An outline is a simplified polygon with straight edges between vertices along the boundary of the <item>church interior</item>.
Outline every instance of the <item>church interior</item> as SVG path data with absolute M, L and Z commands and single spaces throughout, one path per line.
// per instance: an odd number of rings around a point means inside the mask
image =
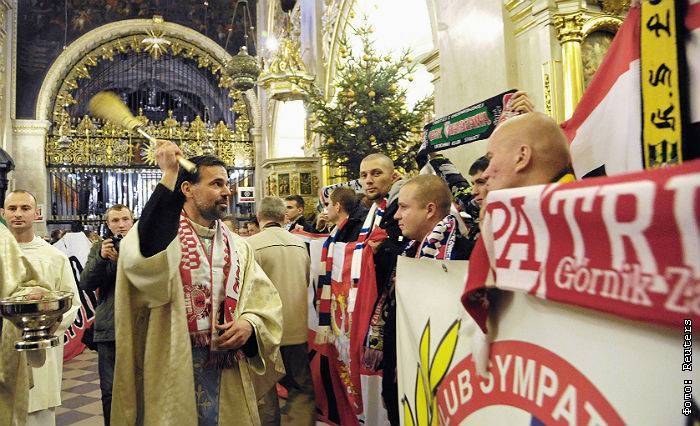
M 228 205 L 216 219 L 226 220 L 229 238 L 245 241 L 266 230 L 267 198 L 280 199 L 300 212 L 288 227 L 305 242 L 311 260 L 308 284 L 309 361 L 316 396 L 312 422 L 298 420 L 290 387 L 277 383 L 281 411 L 273 421 L 256 413 L 239 424 L 516 424 L 700 424 L 697 398 L 700 375 L 692 372 L 692 347 L 700 333 L 700 177 L 700 43 L 700 0 L 0 0 L 0 207 L 8 230 L 17 225 L 8 209 L 12 195 L 30 194 L 35 211 L 31 230 L 66 254 L 80 295 L 74 322 L 62 330 L 58 385 L 47 417 L 32 417 L 31 383 L 28 416 L 10 417 L 10 424 L 109 425 L 97 352 L 85 341 L 105 294 L 83 288 L 81 274 L 92 256 L 107 256 L 92 246 L 117 235 L 116 248 L 134 247 L 126 232 L 133 224 L 167 222 L 167 213 L 153 211 L 153 199 L 167 180 L 162 141 L 171 141 L 181 172 L 187 158 L 216 156 L 224 166 Z M 394 300 L 393 367 L 385 350 L 383 376 L 368 372 L 366 353 L 357 367 L 355 340 L 372 340 L 372 323 L 360 338 L 353 333 L 361 315 L 371 317 L 377 293 L 367 309 L 358 301 L 367 296 L 352 250 L 332 256 L 338 230 L 324 222 L 342 187 L 353 188 L 370 213 L 392 209 L 372 198 L 364 165 L 376 152 L 389 158 L 396 177 L 417 186 L 426 168 L 447 180 L 459 229 L 466 216 L 471 257 L 449 257 L 452 243 L 434 249 L 446 259 L 440 268 L 394 260 L 390 293 Z M 566 139 L 568 180 L 556 178 L 510 186 L 497 187 L 497 140 L 507 137 L 504 121 L 523 112 L 549 124 Z M 110 421 L 120 424 L 178 424 L 178 420 L 152 417 L 146 406 L 131 413 L 115 387 Z M 398 193 L 399 241 L 417 240 L 419 259 L 436 231 L 409 238 L 411 223 Z M 90 101 L 105 91 L 116 95 L 112 101 L 125 106 L 124 120 L 113 119 L 117 107 L 98 114 Z M 124 206 L 131 212 L 129 227 L 117 233 L 109 217 Z M 330 316 L 333 352 L 326 353 L 319 342 L 324 315 Z M 641 391 L 637 402 L 627 394 L 660 381 L 665 396 L 659 401 Z M 579 360 L 591 340 L 612 348 L 629 344 L 622 356 L 593 346 L 590 361 Z M 412 272 L 440 290 L 409 293 Z M 461 206 L 449 173 L 459 175 L 470 201 Z M 385 396 L 387 375 L 392 373 L 400 395 L 394 403 Z M 435 297 L 425 308 L 426 322 L 413 318 L 407 309 Z M 199 424 L 223 424 L 227 414 L 217 401 L 215 421 L 199 419 Z M 550 147 L 539 154 L 533 141 L 529 167 L 556 150 Z M 324 313 L 323 275 L 330 279 L 329 313 Z M 482 174 L 490 174 L 489 197 L 478 195 Z M 613 371 L 637 353 L 641 358 L 619 375 Z M 359 223 L 354 250 L 368 249 Z M 482 281 L 476 258 L 481 249 L 485 265 Z M 114 256 L 117 278 L 129 273 Z M 517 322 L 522 320 L 538 337 L 526 336 Z M 596 252 L 594 241 L 610 238 L 610 244 Z M 526 139 L 531 129 L 523 127 L 511 136 Z M 641 380 L 658 363 L 670 365 Z M 336 294 L 335 284 L 347 280 L 349 287 Z M 253 321 L 253 338 L 266 336 Z M 482 158 L 488 167 L 473 172 Z M 122 294 L 117 283 L 117 315 Z M 635 376 L 625 391 L 624 377 Z

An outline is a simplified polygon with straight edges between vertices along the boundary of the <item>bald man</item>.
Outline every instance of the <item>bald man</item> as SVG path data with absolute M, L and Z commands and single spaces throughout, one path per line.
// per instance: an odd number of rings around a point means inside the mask
M 394 215 L 398 209 L 398 194 L 405 181 L 401 179 L 400 174 L 395 170 L 393 160 L 382 153 L 375 153 L 369 155 L 362 160 L 360 167 L 360 178 L 366 195 L 373 203 L 363 225 L 358 241 L 358 247 L 362 247 L 365 243 L 373 248 L 378 296 L 370 325 L 364 357 L 365 367 L 376 371 L 383 362 L 384 369 L 382 384 L 382 392 L 390 423 L 394 425 L 399 423 L 399 414 L 398 391 L 396 383 L 395 310 L 394 295 L 391 284 L 392 272 L 395 268 L 397 256 L 402 253 L 406 243 Z M 372 238 L 381 234 L 385 232 L 386 238 Z
M 498 127 L 489 138 L 487 156 L 490 165 L 483 171 L 482 178 L 486 179 L 486 187 L 488 191 L 556 182 L 566 182 L 573 181 L 574 177 L 570 170 L 570 155 L 568 141 L 556 122 L 546 115 L 538 112 L 531 112 L 510 119 Z
M 421 258 L 464 260 L 468 259 L 474 244 L 460 234 L 456 218 L 450 212 L 452 194 L 448 186 L 441 177 L 434 175 L 419 175 L 408 181 L 399 191 L 398 209 L 394 216 L 398 223 L 404 237 L 410 240 L 402 255 Z
M 24 255 L 48 283 L 52 290 L 73 293 L 72 307 L 64 314 L 60 325 L 54 333 L 60 337 L 73 322 L 81 305 L 80 299 L 72 268 L 67 256 L 34 233 L 34 221 L 37 216 L 36 200 L 33 194 L 24 190 L 16 190 L 9 193 L 4 202 L 3 216 L 7 223 L 8 228 L 15 238 Z M 55 424 L 55 408 L 61 405 L 61 389 L 63 358 L 62 338 L 61 345 L 46 350 L 46 361 L 43 366 L 32 369 L 34 386 L 30 389 L 27 425 L 40 425 L 45 426 Z
M 26 352 L 19 352 L 14 349 L 14 342 L 20 338 L 22 332 L 12 324 L 0 318 L 0 425 L 6 425 L 15 424 L 22 425 L 26 423 L 29 390 L 31 379 L 31 371 L 27 365 Z M 4 225 L 0 223 L 0 298 L 23 295 L 29 293 L 49 290 L 49 285 L 39 275 L 37 271 L 22 253 L 15 239 Z

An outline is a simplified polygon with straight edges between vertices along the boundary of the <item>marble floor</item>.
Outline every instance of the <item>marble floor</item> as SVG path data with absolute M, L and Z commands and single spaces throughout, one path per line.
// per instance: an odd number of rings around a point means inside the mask
M 97 352 L 86 349 L 83 353 L 64 363 L 62 385 L 62 405 L 56 409 L 56 426 L 99 426 L 103 425 L 102 407 L 100 397 L 99 379 L 97 367 Z M 282 419 L 283 426 L 289 422 L 285 415 Z M 322 426 L 326 423 L 316 422 L 316 426 Z M 282 396 L 279 403 L 284 404 L 285 400 Z
M 103 424 L 101 397 L 97 367 L 97 353 L 86 349 L 82 354 L 64 363 L 61 395 L 62 399 L 62 405 L 56 409 L 56 426 L 62 426 L 72 425 L 79 426 L 97 426 Z

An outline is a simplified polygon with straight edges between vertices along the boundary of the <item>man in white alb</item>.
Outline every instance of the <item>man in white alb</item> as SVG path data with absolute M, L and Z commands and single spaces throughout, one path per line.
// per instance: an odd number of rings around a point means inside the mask
M 55 334 L 61 336 L 74 320 L 81 303 L 75 279 L 68 258 L 63 253 L 35 235 L 33 225 L 36 214 L 36 200 L 30 192 L 16 189 L 7 195 L 4 205 L 3 216 L 10 231 L 17 241 L 24 255 L 41 276 L 50 286 L 52 290 L 69 292 L 73 293 L 73 302 L 69 311 L 64 314 L 62 321 Z M 29 390 L 29 400 L 27 425 L 55 425 L 55 407 L 62 405 L 60 400 L 63 359 L 63 344 L 46 351 L 46 362 L 40 368 L 32 368 L 33 387 Z

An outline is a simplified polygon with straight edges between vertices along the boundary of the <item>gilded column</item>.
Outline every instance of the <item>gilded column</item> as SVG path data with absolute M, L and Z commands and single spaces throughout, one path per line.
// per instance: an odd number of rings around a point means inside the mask
M 577 13 L 557 16 L 553 21 L 555 27 L 558 31 L 558 38 L 562 46 L 565 107 L 565 119 L 570 118 L 575 108 L 583 93 L 584 84 L 583 71 L 583 65 L 581 53 L 581 45 L 583 38 L 583 34 L 582 27 L 585 21 L 581 12 Z

